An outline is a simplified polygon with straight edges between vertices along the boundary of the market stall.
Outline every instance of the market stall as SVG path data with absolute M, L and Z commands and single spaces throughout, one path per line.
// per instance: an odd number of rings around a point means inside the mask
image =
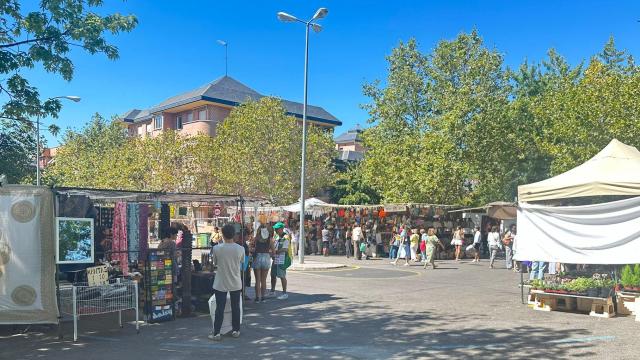
M 609 145 L 585 163 L 560 175 L 540 182 L 519 187 L 518 225 L 516 260 L 599 265 L 619 265 L 640 263 L 640 194 L 640 152 L 634 147 L 626 145 L 614 139 Z M 552 284 L 537 284 L 536 308 L 561 307 L 556 299 L 541 307 L 542 299 L 549 294 L 545 290 L 569 292 L 574 288 L 574 296 L 585 296 L 584 292 L 595 287 L 605 287 L 602 282 L 590 282 L 590 280 L 611 280 L 611 274 L 603 274 L 602 267 L 592 266 L 597 269 L 592 276 L 572 279 L 570 285 L 565 285 L 566 278 Z M 602 311 L 591 310 L 591 314 L 606 314 L 611 317 L 613 300 L 608 296 L 600 306 Z M 564 300 L 567 308 L 574 309 L 573 302 Z M 544 286 L 557 287 L 552 289 Z M 608 281 L 607 286 L 613 285 Z

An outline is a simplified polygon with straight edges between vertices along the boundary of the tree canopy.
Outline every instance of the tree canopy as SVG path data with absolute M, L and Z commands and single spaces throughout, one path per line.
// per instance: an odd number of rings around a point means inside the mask
M 400 43 L 387 58 L 389 66 L 385 81 L 375 81 L 364 86 L 364 92 L 371 100 L 363 106 L 368 112 L 371 126 L 363 133 L 367 151 L 359 171 L 365 184 L 378 191 L 386 202 L 405 201 L 462 204 L 481 204 L 497 200 L 514 201 L 518 185 L 540 180 L 572 168 L 594 155 L 614 137 L 633 146 L 640 145 L 638 118 L 640 114 L 639 86 L 640 76 L 632 56 L 616 47 L 612 37 L 601 52 L 587 62 L 572 66 L 552 48 L 541 64 L 531 64 L 526 61 L 517 69 L 513 70 L 504 65 L 502 53 L 485 46 L 476 30 L 462 34 L 453 39 L 440 41 L 432 53 L 422 54 L 415 39 Z
M 218 127 L 214 143 L 221 152 L 218 163 L 212 170 L 212 176 L 216 178 L 222 191 L 264 197 L 274 204 L 282 205 L 294 202 L 300 197 L 301 143 L 302 133 L 298 119 L 287 114 L 279 99 L 266 97 L 254 102 L 248 102 L 234 109 L 231 113 Z M 319 190 L 331 184 L 333 180 L 331 162 L 334 156 L 334 144 L 330 133 L 316 126 L 308 126 L 307 141 L 305 188 L 308 195 L 313 195 Z
M 0 137 L 12 136 L 10 140 L 0 141 L 0 153 L 9 153 L 22 165 L 13 169 L 0 162 L 0 173 L 7 173 L 13 181 L 19 181 L 29 174 L 24 164 L 30 162 L 35 163 L 29 152 L 20 150 L 34 148 L 36 140 L 32 130 L 36 119 L 50 116 L 56 118 L 62 106 L 60 100 L 54 98 L 42 99 L 38 87 L 27 79 L 26 71 L 37 67 L 71 82 L 74 72 L 74 65 L 71 57 L 72 49 L 81 49 L 90 54 L 102 53 L 114 61 L 119 55 L 118 48 L 109 42 L 108 38 L 119 33 L 131 31 L 138 23 L 134 15 L 108 14 L 99 14 L 99 9 L 103 4 L 103 0 L 77 0 L 55 1 L 42 0 L 30 11 L 24 11 L 21 1 L 15 0 L 0 1 L 0 84 Z M 57 126 L 51 126 L 50 131 L 57 132 Z M 7 146 L 16 146 L 16 151 Z
M 63 143 L 54 162 L 46 171 L 46 180 L 50 183 L 67 186 L 136 190 L 185 192 L 224 193 L 263 197 L 278 205 L 288 204 L 297 200 L 299 196 L 302 130 L 296 118 L 287 115 L 279 99 L 264 98 L 258 101 L 246 103 L 233 109 L 230 114 L 217 128 L 217 134 L 213 138 L 207 135 L 185 136 L 176 131 L 166 130 L 154 137 L 130 137 L 124 133 L 123 123 L 115 119 L 108 121 L 97 114 L 81 131 L 69 130 L 65 133 Z M 308 138 L 306 190 L 311 195 L 333 183 L 332 161 L 334 152 L 331 134 L 311 125 L 308 130 Z

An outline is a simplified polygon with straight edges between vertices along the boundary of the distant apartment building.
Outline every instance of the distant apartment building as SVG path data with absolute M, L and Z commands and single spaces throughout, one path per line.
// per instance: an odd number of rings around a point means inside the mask
M 147 109 L 133 109 L 124 114 L 121 119 L 127 124 L 129 136 L 155 136 L 166 129 L 172 129 L 186 135 L 204 134 L 215 136 L 217 126 L 229 115 L 231 110 L 242 103 L 251 100 L 257 100 L 265 96 L 227 75 L 201 87 L 167 99 L 157 105 Z M 312 124 L 332 130 L 337 126 L 343 125 L 340 121 L 321 107 L 308 105 L 307 110 L 307 119 Z M 286 100 L 281 100 L 288 114 L 301 119 L 302 117 L 303 104 Z
M 336 148 L 339 152 L 339 159 L 346 162 L 356 162 L 363 159 L 365 150 L 362 143 L 362 137 L 363 129 L 358 124 L 355 127 L 340 135 L 335 138 Z

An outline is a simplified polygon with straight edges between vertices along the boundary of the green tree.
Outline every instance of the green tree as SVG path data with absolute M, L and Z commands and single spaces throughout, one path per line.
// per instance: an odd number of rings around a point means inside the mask
M 124 177 L 120 174 L 127 173 L 127 168 L 123 168 L 121 156 L 129 141 L 124 131 L 123 124 L 115 119 L 108 121 L 96 113 L 88 124 L 79 131 L 67 130 L 63 137 L 63 144 L 60 148 L 54 162 L 45 169 L 44 177 L 46 182 L 57 185 L 100 188 L 134 188 L 133 184 L 124 184 L 119 181 Z
M 218 127 L 214 143 L 220 151 L 218 164 L 211 169 L 213 178 L 217 179 L 219 192 L 243 194 L 249 196 L 263 196 L 275 204 L 282 205 L 296 201 L 299 197 L 301 158 L 301 143 L 302 133 L 298 119 L 288 116 L 280 100 L 269 97 L 246 103 L 233 109 L 230 114 Z M 331 184 L 333 178 L 331 160 L 334 155 L 334 145 L 330 133 L 314 126 L 309 126 L 307 138 L 306 191 L 310 195 Z
M 103 53 L 110 59 L 118 59 L 118 48 L 107 41 L 107 36 L 130 31 L 137 25 L 137 19 L 131 15 L 125 16 L 117 13 L 104 15 L 98 13 L 103 1 L 99 0 L 42 0 L 33 11 L 24 11 L 19 0 L 5 0 L 0 2 L 0 76 L 0 98 L 3 102 L 0 108 L 0 133 L 4 136 L 12 134 L 11 145 L 20 149 L 27 149 L 35 147 L 35 140 L 33 136 L 33 124 L 24 120 L 49 116 L 56 118 L 61 108 L 61 102 L 56 99 L 42 99 L 37 87 L 26 78 L 25 71 L 39 66 L 47 72 L 59 75 L 68 82 L 73 78 L 74 66 L 70 55 L 73 48 L 83 49 L 90 54 Z M 7 173 L 15 180 L 25 176 L 24 164 L 30 161 L 34 162 L 28 152 L 4 148 L 0 148 L 1 153 L 7 152 L 20 157 L 11 158 L 21 164 L 17 169 L 11 169 L 0 162 L 0 173 Z M 50 130 L 55 133 L 59 128 L 53 125 Z M 20 120 L 23 124 L 14 124 Z M 3 140 L 2 145 L 9 144 Z
M 504 126 L 506 122 L 506 107 L 510 93 L 508 73 L 503 70 L 502 56 L 495 51 L 485 48 L 477 32 L 462 34 L 452 41 L 441 41 L 431 55 L 420 54 L 415 40 L 400 44 L 388 58 L 389 70 L 384 88 L 380 88 L 380 82 L 365 85 L 364 92 L 373 101 L 365 106 L 374 125 L 364 133 L 364 140 L 368 150 L 363 163 L 363 175 L 382 195 L 386 201 L 402 201 L 456 203 L 467 203 L 483 197 L 495 196 L 495 189 L 503 186 L 496 174 L 504 164 L 505 150 L 510 148 L 509 135 Z
M 336 177 L 335 185 L 332 192 L 332 202 L 344 205 L 356 205 L 379 204 L 381 200 L 380 195 L 366 181 L 362 175 L 362 171 L 358 168 L 358 164 L 347 167 L 346 171 L 338 173 Z
M 0 174 L 6 174 L 8 183 L 18 183 L 29 179 L 31 175 L 35 172 L 34 163 L 35 136 L 31 135 L 33 132 L 30 125 L 23 122 L 12 122 L 0 120 Z

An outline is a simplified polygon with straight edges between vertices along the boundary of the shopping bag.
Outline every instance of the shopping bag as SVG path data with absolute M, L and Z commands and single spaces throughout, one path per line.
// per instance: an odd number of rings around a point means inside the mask
M 466 251 L 468 252 L 472 250 L 473 248 L 474 250 L 474 244 L 471 244 L 467 246 L 465 250 Z
M 228 292 L 227 296 L 227 300 L 225 305 L 224 316 L 222 325 L 220 333 L 224 335 L 232 331 L 232 319 L 231 302 L 230 295 Z M 209 308 L 212 325 L 212 333 L 213 330 L 215 319 L 216 301 L 215 294 L 210 297 L 208 301 Z M 241 295 L 240 300 L 240 322 L 242 325 L 243 313 L 243 299 Z

